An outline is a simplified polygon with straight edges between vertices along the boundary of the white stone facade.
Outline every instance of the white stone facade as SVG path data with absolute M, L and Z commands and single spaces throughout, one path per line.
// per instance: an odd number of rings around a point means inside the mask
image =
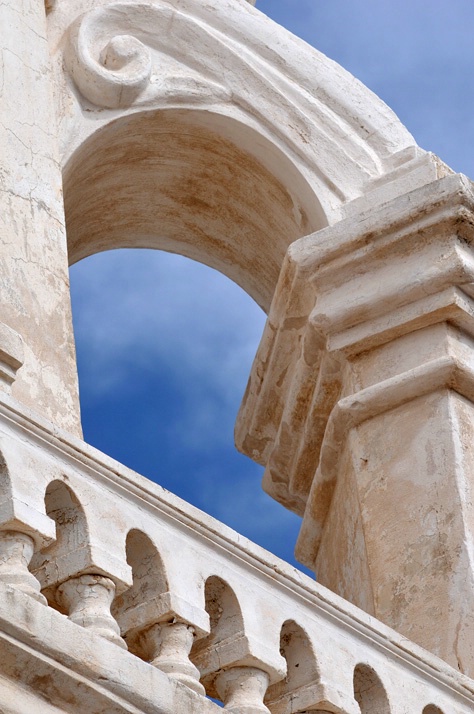
M 0 269 L 0 711 L 13 714 L 32 712 L 157 713 L 218 712 L 217 698 L 231 714 L 304 714 L 466 714 L 474 710 L 474 486 L 473 289 L 474 191 L 470 182 L 421 149 L 385 104 L 340 67 L 270 21 L 246 0 L 57 0 L 45 8 L 40 0 L 0 3 L 2 37 Z M 151 247 L 178 252 L 213 266 L 240 284 L 269 314 L 236 426 L 237 447 L 266 467 L 264 487 L 277 500 L 304 517 L 296 552 L 303 563 L 318 569 L 318 584 L 231 530 L 82 442 L 68 285 L 68 263 L 114 247 Z

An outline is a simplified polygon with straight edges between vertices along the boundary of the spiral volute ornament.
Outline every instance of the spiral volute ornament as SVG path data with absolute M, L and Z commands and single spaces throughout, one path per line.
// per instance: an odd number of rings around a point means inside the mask
M 136 37 L 128 34 L 122 34 L 120 27 L 124 14 L 120 4 L 110 8 L 99 8 L 79 17 L 70 28 L 65 57 L 67 67 L 77 87 L 83 96 L 94 105 L 111 109 L 125 108 L 132 105 L 149 84 L 152 68 L 151 50 Z

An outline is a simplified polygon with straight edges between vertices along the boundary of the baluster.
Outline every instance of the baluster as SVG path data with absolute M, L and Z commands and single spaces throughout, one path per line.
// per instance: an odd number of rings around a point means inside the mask
M 110 578 L 100 575 L 84 574 L 77 577 L 73 577 L 59 585 L 56 592 L 56 598 L 60 606 L 64 607 L 68 614 L 69 619 L 85 628 L 89 629 L 123 648 L 128 648 L 120 634 L 120 628 L 111 614 L 110 609 L 115 593 L 115 583 Z
M 204 686 L 199 682 L 200 672 L 190 660 L 189 655 L 193 642 L 195 631 L 193 627 L 183 621 L 155 623 L 142 635 L 150 654 L 150 663 L 173 678 L 200 694 L 205 695 Z
M 269 674 L 260 669 L 253 667 L 237 666 L 220 672 L 215 681 L 216 690 L 223 702 L 226 711 L 235 714 L 255 714 L 259 711 L 263 714 L 270 714 L 270 710 L 265 705 L 263 701 L 269 682 Z
M 47 604 L 46 598 L 40 593 L 40 585 L 38 581 L 28 569 L 31 560 L 35 549 L 35 543 L 32 537 L 22 532 L 6 530 L 8 531 L 0 531 L 0 581 L 15 587 L 34 598 L 43 604 Z

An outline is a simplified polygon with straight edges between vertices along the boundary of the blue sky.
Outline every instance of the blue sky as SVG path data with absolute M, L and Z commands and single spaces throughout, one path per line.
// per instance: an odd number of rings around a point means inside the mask
M 262 468 L 236 452 L 232 439 L 235 417 L 264 324 L 264 314 L 243 291 L 217 272 L 178 256 L 148 251 L 116 251 L 91 257 L 71 268 L 73 311 L 80 380 L 84 437 L 88 442 L 219 519 L 276 554 L 292 563 L 293 551 L 300 520 L 266 496 L 260 487 Z M 423 148 L 431 150 L 457 171 L 474 176 L 474 44 L 472 40 L 474 5 L 472 1 L 382 0 L 259 0 L 256 7 L 348 69 L 382 98 L 396 112 Z

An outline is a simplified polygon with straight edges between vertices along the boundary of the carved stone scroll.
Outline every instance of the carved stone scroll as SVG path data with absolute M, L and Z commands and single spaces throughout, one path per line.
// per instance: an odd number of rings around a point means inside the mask
M 85 98 L 95 105 L 110 109 L 126 108 L 134 104 L 150 104 L 161 97 L 172 100 L 197 102 L 216 98 L 227 100 L 231 94 L 221 86 L 183 62 L 176 51 L 174 57 L 170 48 L 161 46 L 162 33 L 158 30 L 169 21 L 170 7 L 149 3 L 135 4 L 115 3 L 89 11 L 78 18 L 69 29 L 69 39 L 65 54 L 66 65 L 77 87 Z

